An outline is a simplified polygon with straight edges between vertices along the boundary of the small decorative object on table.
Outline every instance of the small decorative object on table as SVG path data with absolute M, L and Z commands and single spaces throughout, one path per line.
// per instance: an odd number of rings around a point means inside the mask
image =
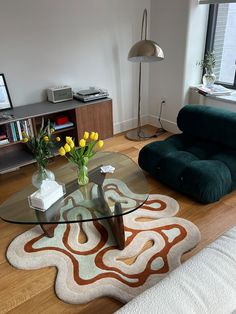
M 46 210 L 51 206 L 65 194 L 65 186 L 64 184 L 60 184 L 55 181 L 50 180 L 46 179 L 45 181 L 44 179 L 39 189 L 28 197 L 30 207 L 37 209 L 41 211 L 45 211 Z
M 78 184 L 81 186 L 86 185 L 89 181 L 88 172 L 88 168 L 87 166 L 89 159 L 93 157 L 96 153 L 95 147 L 102 148 L 104 143 L 102 140 L 98 140 L 99 136 L 97 132 L 91 132 L 89 135 L 89 132 L 85 131 L 84 136 L 79 142 L 79 148 L 76 148 L 74 141 L 71 137 L 66 136 L 66 144 L 59 149 L 59 154 L 66 157 L 69 161 L 77 166 L 78 174 Z
M 215 57 L 215 53 L 212 51 L 208 51 L 205 55 L 203 60 L 202 60 L 199 62 L 198 63 L 202 69 L 205 69 L 205 73 L 203 76 L 203 83 L 204 87 L 210 88 L 213 86 L 216 79 L 216 77 L 214 73 L 213 72 L 215 65 L 216 61 Z
M 32 183 L 35 187 L 40 188 L 43 180 L 47 179 L 54 180 L 55 177 L 52 171 L 46 169 L 48 162 L 48 157 L 52 157 L 52 153 L 51 149 L 54 145 L 52 139 L 52 134 L 54 131 L 50 126 L 50 121 L 48 120 L 47 124 L 48 125 L 44 126 L 44 119 L 42 119 L 42 123 L 39 132 L 35 135 L 24 132 L 22 133 L 23 137 L 23 143 L 26 143 L 28 147 L 31 151 L 33 155 L 37 162 L 38 170 L 33 174 L 32 179 Z M 60 137 L 56 137 L 56 141 L 60 141 Z
M 105 166 L 100 167 L 101 173 L 114 173 L 115 169 L 116 168 L 110 165 L 107 165 Z

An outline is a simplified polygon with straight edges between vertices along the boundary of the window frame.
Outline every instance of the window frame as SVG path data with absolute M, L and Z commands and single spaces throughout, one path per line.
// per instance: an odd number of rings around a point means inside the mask
M 209 9 L 208 21 L 206 38 L 205 53 L 205 54 L 210 51 L 213 51 L 214 41 L 216 27 L 219 4 L 210 4 Z M 215 84 L 219 84 L 226 87 L 227 88 L 232 89 L 236 89 L 236 68 L 235 71 L 234 80 L 233 84 L 225 83 L 227 82 L 216 81 Z

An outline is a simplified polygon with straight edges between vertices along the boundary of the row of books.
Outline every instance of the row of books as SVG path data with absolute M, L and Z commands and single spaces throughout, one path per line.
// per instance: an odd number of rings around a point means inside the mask
M 4 129 L 1 130 L 0 135 L 0 145 L 4 145 L 9 143 L 12 142 L 17 142 L 22 140 L 23 138 L 23 134 L 21 133 L 25 132 L 27 136 L 33 136 L 34 134 L 33 127 L 31 119 L 25 119 L 27 120 L 22 120 L 11 122 L 5 125 L 4 124 Z

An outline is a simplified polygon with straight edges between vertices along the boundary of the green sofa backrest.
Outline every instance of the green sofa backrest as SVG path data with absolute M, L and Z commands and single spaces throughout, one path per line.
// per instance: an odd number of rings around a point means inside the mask
M 186 135 L 207 140 L 221 144 L 227 146 L 231 148 L 236 149 L 236 113 L 225 109 L 215 108 L 210 106 L 200 105 L 185 105 L 179 112 L 177 119 L 177 124 L 180 130 Z

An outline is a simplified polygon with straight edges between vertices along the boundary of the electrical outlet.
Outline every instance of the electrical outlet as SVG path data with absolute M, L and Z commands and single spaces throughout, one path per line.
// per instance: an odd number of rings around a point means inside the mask
M 166 104 L 166 97 L 161 97 L 161 102 L 162 104 Z

